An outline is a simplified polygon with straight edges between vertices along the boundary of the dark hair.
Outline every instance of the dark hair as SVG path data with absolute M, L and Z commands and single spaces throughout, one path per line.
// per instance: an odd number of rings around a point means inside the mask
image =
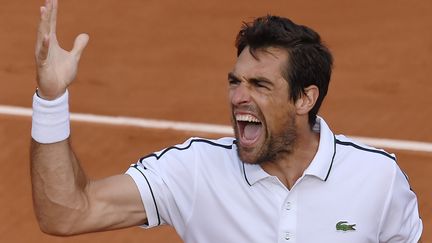
M 318 33 L 308 27 L 302 25 L 298 25 L 286 18 L 268 15 L 257 18 L 252 23 L 244 23 L 236 38 L 237 57 L 248 45 L 250 53 L 254 56 L 254 52 L 258 49 L 264 49 L 270 47 L 279 47 L 287 50 L 289 55 L 286 70 L 282 71 L 282 75 L 288 82 L 291 99 L 295 101 L 304 94 L 304 89 L 311 85 L 316 85 L 319 90 L 319 96 L 314 106 L 308 114 L 308 120 L 311 127 L 315 124 L 316 117 L 323 100 L 327 93 L 332 70 L 333 60 L 332 56 L 329 50 L 322 42 Z

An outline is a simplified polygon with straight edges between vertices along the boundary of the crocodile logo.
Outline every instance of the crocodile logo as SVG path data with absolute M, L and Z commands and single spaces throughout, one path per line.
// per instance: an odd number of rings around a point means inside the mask
M 339 221 L 336 225 L 336 230 L 345 231 L 343 232 L 350 231 L 354 231 L 357 229 L 353 228 L 357 225 L 355 224 L 348 224 L 348 222 L 346 221 Z

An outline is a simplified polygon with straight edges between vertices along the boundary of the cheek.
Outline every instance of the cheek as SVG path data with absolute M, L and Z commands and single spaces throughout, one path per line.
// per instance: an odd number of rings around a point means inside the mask
M 295 110 L 293 105 L 286 101 L 287 102 L 268 102 L 265 106 L 261 107 L 266 124 L 267 130 L 272 130 L 277 131 L 286 129 L 286 127 L 287 121 L 291 120 L 294 115 L 295 117 Z

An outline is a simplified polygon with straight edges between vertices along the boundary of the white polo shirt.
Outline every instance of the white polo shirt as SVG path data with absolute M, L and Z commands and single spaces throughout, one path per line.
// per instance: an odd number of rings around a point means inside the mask
M 237 147 L 233 138 L 225 138 L 214 140 L 192 138 L 183 143 L 144 157 L 137 163 L 132 165 L 126 173 L 132 177 L 138 186 L 149 222 L 145 227 L 152 227 L 164 224 L 172 225 L 186 243 L 258 243 L 277 242 L 281 243 L 300 242 L 348 242 L 352 243 L 379 242 L 417 242 L 422 232 L 422 222 L 419 216 L 416 196 L 410 188 L 407 179 L 396 163 L 393 155 L 355 142 L 342 135 L 334 136 L 322 118 L 318 118 L 316 128 L 320 133 L 320 141 L 317 153 L 309 166 L 290 191 L 274 176 L 269 175 L 258 165 L 244 164 L 237 155 Z

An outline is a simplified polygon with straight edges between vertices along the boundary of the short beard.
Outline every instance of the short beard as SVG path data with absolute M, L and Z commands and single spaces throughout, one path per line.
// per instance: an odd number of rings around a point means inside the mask
M 257 155 L 257 158 L 253 161 L 247 161 L 242 154 L 242 148 L 238 148 L 237 153 L 241 160 L 246 163 L 251 164 L 262 164 L 267 162 L 271 163 L 277 161 L 281 156 L 292 153 L 294 149 L 297 138 L 297 133 L 296 120 L 295 116 L 291 116 L 284 126 L 286 129 L 282 133 L 274 135 L 267 133 L 267 137 L 265 141 Z

